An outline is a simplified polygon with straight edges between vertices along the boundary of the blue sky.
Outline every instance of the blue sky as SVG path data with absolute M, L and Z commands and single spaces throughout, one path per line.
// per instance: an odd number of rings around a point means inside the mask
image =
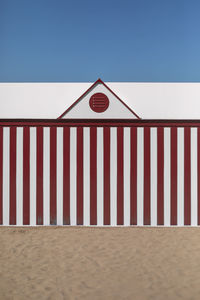
M 163 82 L 200 81 L 200 0 L 123 0 L 119 1 L 61 0 L 0 0 L 0 82 L 82 82 L 95 81 L 99 76 L 105 81 L 138 81 Z

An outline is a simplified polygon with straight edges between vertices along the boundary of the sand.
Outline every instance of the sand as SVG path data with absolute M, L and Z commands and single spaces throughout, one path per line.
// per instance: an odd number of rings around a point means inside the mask
M 200 228 L 100 228 L 48 227 L 26 228 L 0 227 L 0 299 L 87 299 L 134 299 L 141 300 L 146 299 L 150 300 L 177 299 L 200 299 Z

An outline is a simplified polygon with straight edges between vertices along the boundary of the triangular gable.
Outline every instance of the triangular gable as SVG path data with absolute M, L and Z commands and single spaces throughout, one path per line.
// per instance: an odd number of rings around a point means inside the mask
M 59 118 L 60 119 L 119 119 L 140 119 L 138 115 L 125 104 L 101 79 L 98 79 L 90 88 L 69 107 Z

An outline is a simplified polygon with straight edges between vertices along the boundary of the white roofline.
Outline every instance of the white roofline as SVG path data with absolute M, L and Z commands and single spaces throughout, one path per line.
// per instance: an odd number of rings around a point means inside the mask
M 143 119 L 200 119 L 200 82 L 106 82 L 111 89 L 132 109 Z M 56 118 L 91 86 L 91 82 L 38 82 L 40 83 L 33 82 L 19 83 L 15 82 L 7 83 L 0 82 L 0 118 Z

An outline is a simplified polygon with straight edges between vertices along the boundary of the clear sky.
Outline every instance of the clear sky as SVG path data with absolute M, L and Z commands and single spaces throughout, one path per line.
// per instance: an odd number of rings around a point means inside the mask
M 0 82 L 82 82 L 95 81 L 99 76 L 105 81 L 164 81 L 171 82 L 191 81 L 200 82 L 200 0 L 194 0 L 106 0 L 97 1 L 86 0 L 0 0 Z

